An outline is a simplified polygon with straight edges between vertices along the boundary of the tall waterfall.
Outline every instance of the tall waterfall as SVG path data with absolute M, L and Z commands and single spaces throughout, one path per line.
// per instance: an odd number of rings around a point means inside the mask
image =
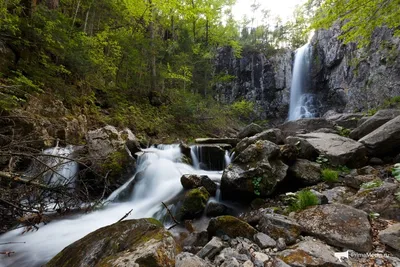
M 296 51 L 294 63 L 292 82 L 290 92 L 289 121 L 296 120 L 302 118 L 315 117 L 315 100 L 313 94 L 304 94 L 309 84 L 310 56 L 310 47 L 309 42 Z
M 17 229 L 6 233 L 0 236 L 0 243 L 15 242 L 26 242 L 22 244 L 12 244 L 1 247 L 9 251 L 17 251 L 10 257 L 3 257 L 0 261 L 0 267 L 9 266 L 40 266 L 48 261 L 66 246 L 83 237 L 93 231 L 116 222 L 132 209 L 131 213 L 126 219 L 149 217 L 155 217 L 163 208 L 161 202 L 168 202 L 183 190 L 180 179 L 183 174 L 191 174 L 206 175 L 219 184 L 222 175 L 222 171 L 207 171 L 185 164 L 181 162 L 182 155 L 178 145 L 159 146 L 145 149 L 143 154 L 138 159 L 137 172 L 127 183 L 115 191 L 108 199 L 109 203 L 103 208 L 89 214 L 74 216 L 60 220 L 51 222 L 46 225 L 41 225 L 39 230 L 21 235 L 23 229 Z M 120 202 L 119 195 L 124 193 L 126 197 L 124 202 Z M 129 186 L 133 181 L 135 186 Z

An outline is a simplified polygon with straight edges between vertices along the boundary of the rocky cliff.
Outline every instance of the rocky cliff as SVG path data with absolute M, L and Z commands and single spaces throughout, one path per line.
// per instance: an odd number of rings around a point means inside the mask
M 400 39 L 393 37 L 393 31 L 386 28 L 380 28 L 375 31 L 372 37 L 370 46 L 362 49 L 357 48 L 355 44 L 344 44 L 339 38 L 341 28 L 337 25 L 328 30 L 320 30 L 316 32 L 311 41 L 312 51 L 309 92 L 316 94 L 319 105 L 319 114 L 323 114 L 330 109 L 338 112 L 351 111 L 349 112 L 364 111 L 382 106 L 387 100 L 400 95 Z M 224 103 L 231 103 L 239 99 L 245 99 L 256 103 L 257 113 L 261 119 L 268 119 L 272 122 L 281 122 L 286 120 L 288 111 L 294 51 L 282 50 L 272 57 L 267 57 L 261 53 L 253 52 L 244 53 L 242 58 L 236 58 L 231 48 L 220 48 L 215 62 L 217 75 L 226 75 L 233 78 L 218 83 L 215 87 L 217 99 Z

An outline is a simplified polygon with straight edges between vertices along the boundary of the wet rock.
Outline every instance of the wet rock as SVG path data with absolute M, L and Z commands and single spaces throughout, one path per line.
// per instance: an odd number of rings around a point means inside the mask
M 128 263 L 133 266 L 175 266 L 175 257 L 176 245 L 174 240 L 170 233 L 166 231 L 161 223 L 154 219 L 139 219 L 137 220 L 128 220 L 116 223 L 99 229 L 89 234 L 81 239 L 66 247 L 49 262 L 46 266 L 54 266 L 59 267 L 66 266 L 70 267 L 77 266 L 124 266 Z
M 234 145 L 235 147 L 240 140 L 235 138 L 197 138 L 196 140 L 195 138 L 195 143 L 200 144 L 228 144 L 234 147 Z
M 181 178 L 181 183 L 184 189 L 192 189 L 197 188 L 202 186 L 208 191 L 210 195 L 215 195 L 217 190 L 217 186 L 216 183 L 211 180 L 208 176 L 204 175 L 184 174 Z
M 249 146 L 256 143 L 258 141 L 269 141 L 275 144 L 278 144 L 283 143 L 284 139 L 283 139 L 281 130 L 280 130 L 276 128 L 272 128 L 274 129 L 269 129 L 250 137 L 245 138 L 238 143 L 235 149 L 237 153 L 241 153 L 244 150 Z
M 369 222 L 368 215 L 363 211 L 341 204 L 328 204 L 326 205 L 321 205 L 309 208 L 296 214 L 296 220 L 301 225 L 303 232 L 313 236 L 315 236 L 329 244 L 334 246 L 352 249 L 359 252 L 369 252 L 372 248 L 371 226 Z
M 228 246 L 225 242 L 224 242 L 218 237 L 214 236 L 197 254 L 198 257 L 203 258 L 201 259 L 207 258 L 211 260 L 221 251 Z
M 312 159 L 321 154 L 325 156 L 329 160 L 329 164 L 336 166 L 343 165 L 341 166 L 356 167 L 364 166 L 367 161 L 366 154 L 366 148 L 361 144 L 351 139 L 334 134 L 324 133 L 310 133 L 308 134 L 302 134 L 295 137 L 290 137 L 286 139 L 289 144 L 297 144 L 300 140 L 300 154 L 303 158 Z
M 232 148 L 232 146 L 228 144 L 201 144 L 192 147 L 193 152 L 200 161 L 200 165 L 201 169 L 210 170 L 222 170 L 225 166 L 225 162 L 224 158 L 226 151 Z
M 191 149 L 189 145 L 188 147 L 188 145 L 184 143 L 180 143 L 179 145 L 181 152 L 186 158 L 191 159 Z
M 261 232 L 254 235 L 254 240 L 257 245 L 262 249 L 268 248 L 271 247 L 275 247 L 276 245 L 276 241 L 267 235 Z
M 384 163 L 385 162 L 381 159 L 376 157 L 373 157 L 369 159 L 369 164 L 374 165 L 383 165 Z
M 183 240 L 182 245 L 186 247 L 201 247 L 205 246 L 208 242 L 208 232 L 206 231 L 203 231 L 199 232 L 194 232 L 190 233 L 188 237 Z
M 210 263 L 195 255 L 187 252 L 183 252 L 183 253 L 178 254 L 175 259 L 176 263 L 175 262 L 175 267 L 210 267 L 212 266 Z
M 288 166 L 276 158 L 279 154 L 279 147 L 273 143 L 265 140 L 251 145 L 238 155 L 234 162 L 227 167 L 224 171 L 221 180 L 221 191 L 223 198 L 232 198 L 236 199 L 238 197 L 249 198 L 253 198 L 257 196 L 264 197 L 273 193 L 277 184 L 285 178 Z
M 394 151 L 398 151 L 400 147 L 400 115 L 395 118 L 387 122 L 372 132 L 360 139 L 359 142 L 365 145 L 368 150 L 369 155 L 377 157 L 382 156 L 393 154 Z
M 203 212 L 206 206 L 208 200 L 210 196 L 208 192 L 204 187 L 200 187 L 200 188 L 193 189 L 185 193 L 183 203 L 178 213 L 178 217 L 180 220 L 189 219 L 191 219 L 200 216 Z
M 265 214 L 261 219 L 257 228 L 262 232 L 266 234 L 276 240 L 279 238 L 284 238 L 286 244 L 290 245 L 294 243 L 300 234 L 301 233 L 301 229 L 300 225 L 288 217 L 282 215 L 276 214 Z
M 120 132 L 119 131 L 119 136 L 120 134 L 122 140 L 124 141 L 127 148 L 128 148 L 132 155 L 133 155 L 138 152 L 141 151 L 140 144 L 138 140 L 131 130 L 127 128 L 126 128 Z
M 297 244 L 292 248 L 283 251 L 278 253 L 277 257 L 278 257 L 291 266 L 320 266 L 318 267 L 327 266 L 349 266 L 344 262 L 340 262 L 339 259 L 334 256 L 335 250 L 331 247 L 327 245 L 320 241 L 315 241 L 307 240 L 301 242 Z
M 321 169 L 320 164 L 304 159 L 297 159 L 295 163 L 291 166 L 290 166 L 288 171 L 289 175 L 293 175 L 295 178 L 301 182 L 306 185 L 312 185 L 316 184 L 321 181 Z
M 381 242 L 394 249 L 400 252 L 400 223 L 398 223 L 391 226 L 390 226 L 386 229 L 379 232 L 379 238 Z
M 248 125 L 243 129 L 239 132 L 238 137 L 240 139 L 242 139 L 248 137 L 253 136 L 263 131 L 262 127 L 257 124 L 253 123 L 252 123 Z
M 334 129 L 334 124 L 331 122 L 323 118 L 308 118 L 306 119 L 302 119 L 294 121 L 289 121 L 285 123 L 280 126 L 279 127 L 285 137 L 291 136 L 295 136 L 299 134 L 304 134 L 316 131 L 317 130 L 323 128 Z
M 396 109 L 388 109 L 384 110 L 380 110 L 377 112 L 372 116 L 367 119 L 360 125 L 349 134 L 350 138 L 357 140 L 365 136 L 389 121 L 400 115 L 400 110 Z
M 213 217 L 218 216 L 231 214 L 233 212 L 228 207 L 221 203 L 215 202 L 209 202 L 206 209 L 206 215 L 210 217 Z
M 225 216 L 221 216 L 211 219 L 208 226 L 207 230 L 210 236 L 219 236 L 226 235 L 232 238 L 239 237 L 244 237 L 250 239 L 257 233 L 257 230 L 245 222 L 237 218 L 232 216 L 227 215 Z

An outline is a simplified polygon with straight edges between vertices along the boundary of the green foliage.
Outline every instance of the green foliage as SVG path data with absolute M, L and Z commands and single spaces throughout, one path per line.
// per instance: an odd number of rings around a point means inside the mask
M 393 97 L 387 100 L 385 100 L 382 106 L 382 108 L 399 108 L 400 106 L 400 96 L 396 96 L 394 97 Z
M 306 190 L 306 189 L 301 191 L 296 194 L 296 201 L 291 204 L 289 208 L 290 211 L 298 211 L 303 210 L 308 207 L 318 205 L 319 203 L 318 197 L 312 192 L 310 190 Z
M 340 133 L 338 134 L 344 137 L 348 137 L 351 131 L 350 129 L 340 126 L 336 126 L 336 130 Z
M 254 116 L 255 112 L 254 111 L 255 107 L 254 106 L 254 102 L 252 102 L 245 100 L 241 100 L 233 103 L 230 108 L 231 110 L 232 115 L 237 117 L 246 122 L 251 121 Z
M 346 166 L 339 165 L 337 168 L 337 171 L 348 174 L 351 172 L 351 169 Z
M 317 163 L 322 164 L 326 164 L 330 161 L 326 158 L 326 156 L 321 154 L 321 155 L 318 156 L 316 160 Z
M 369 217 L 372 219 L 376 219 L 380 217 L 380 214 L 375 212 L 371 212 L 370 214 L 369 212 Z
M 308 3 L 309 6 L 316 5 L 317 9 L 312 21 L 312 26 L 314 29 L 327 28 L 339 21 L 343 33 L 340 37 L 345 43 L 356 42 L 359 47 L 366 47 L 370 42 L 370 38 L 377 27 L 387 26 L 389 28 L 393 29 L 396 36 L 400 36 L 400 21 L 399 19 L 400 15 L 399 2 L 395 0 L 377 0 L 373 1 L 361 0 L 327 0 L 323 1 L 315 0 L 310 0 Z
M 260 194 L 260 184 L 262 180 L 262 177 L 254 177 L 252 180 L 252 181 L 254 188 L 254 195 L 255 193 L 258 197 Z
M 393 166 L 392 170 L 392 174 L 400 183 L 400 163 L 397 163 Z
M 382 180 L 378 179 L 368 182 L 362 184 L 361 187 L 363 189 L 370 189 L 379 187 L 383 184 Z
M 400 191 L 399 191 L 395 193 L 395 197 L 398 202 L 400 202 Z
M 333 183 L 338 182 L 338 172 L 334 170 L 330 169 L 323 169 L 322 172 L 322 180 L 326 182 Z

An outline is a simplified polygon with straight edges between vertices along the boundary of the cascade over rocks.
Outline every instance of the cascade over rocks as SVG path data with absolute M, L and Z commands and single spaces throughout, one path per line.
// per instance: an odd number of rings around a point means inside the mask
M 300 156 L 304 158 L 311 159 L 315 158 L 319 155 L 323 155 L 328 159 L 330 164 L 334 166 L 339 166 L 339 165 L 351 167 L 359 167 L 364 166 L 367 161 L 366 155 L 367 153 L 366 149 L 362 144 L 351 139 L 334 134 L 328 133 L 311 133 L 307 134 L 300 134 L 295 137 L 289 137 L 286 139 L 287 143 L 294 145 L 300 142 Z
M 349 137 L 353 139 L 357 140 L 365 136 L 389 121 L 400 115 L 400 110 L 396 109 L 386 109 L 384 110 L 380 110 L 372 116 L 366 119 L 362 124 L 358 125 L 358 127 L 352 131 L 350 133 Z
M 154 266 L 156 267 L 175 266 L 176 244 L 171 234 L 165 230 L 162 224 L 158 221 L 154 219 L 139 219 L 137 220 L 128 220 L 116 223 L 99 229 L 91 233 L 65 248 L 48 263 L 44 266 L 51 267 L 59 267 L 66 266 L 70 267 L 87 266 L 125 266 L 129 263 L 130 266 Z
M 393 155 L 393 153 L 397 152 L 400 147 L 400 115 L 395 118 L 387 122 L 375 130 L 370 133 L 359 140 L 360 143 L 364 144 L 367 149 L 369 154 L 373 156 L 384 156 Z
M 241 196 L 245 198 L 257 196 L 265 197 L 273 193 L 277 184 L 285 178 L 288 166 L 278 159 L 279 153 L 279 147 L 275 144 L 269 141 L 264 140 L 262 141 L 258 141 L 254 144 L 250 145 L 238 155 L 233 162 L 224 171 L 221 180 L 221 193 L 224 198 L 236 198 Z
M 371 226 L 368 218 L 368 214 L 363 211 L 341 204 L 329 204 L 325 205 L 321 205 L 309 208 L 296 214 L 296 219 L 298 223 L 302 227 L 302 231 L 320 239 L 331 245 L 348 249 L 352 249 L 359 252 L 369 252 L 372 248 Z

